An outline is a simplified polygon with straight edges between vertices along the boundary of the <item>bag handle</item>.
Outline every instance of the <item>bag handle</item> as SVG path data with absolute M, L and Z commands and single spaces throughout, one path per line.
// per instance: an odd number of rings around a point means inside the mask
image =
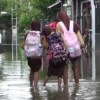
M 74 25 L 72 20 L 70 20 L 70 24 L 69 31 L 73 31 L 73 25 Z

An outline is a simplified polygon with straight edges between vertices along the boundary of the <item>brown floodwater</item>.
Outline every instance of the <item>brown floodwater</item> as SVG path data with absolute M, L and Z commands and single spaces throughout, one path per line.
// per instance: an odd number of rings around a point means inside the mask
M 20 46 L 20 45 L 15 46 L 9 45 L 4 45 L 4 53 L 0 54 L 0 100 L 100 100 L 100 82 L 97 80 L 93 80 L 92 77 L 91 58 L 87 58 L 85 55 L 82 59 L 83 60 L 79 62 L 80 83 L 79 85 L 75 85 L 74 82 L 73 78 L 73 74 L 71 70 L 71 68 L 69 65 L 69 79 L 68 86 L 63 86 L 63 83 L 60 89 L 58 88 L 57 83 L 57 78 L 55 77 L 50 78 L 50 79 L 47 84 L 46 87 L 42 86 L 44 77 L 45 77 L 47 71 L 47 67 L 45 62 L 44 72 L 40 72 L 39 82 L 37 87 L 36 88 L 32 87 L 32 89 L 29 85 L 29 70 L 30 70 L 27 64 L 26 58 L 23 56 L 23 52 Z

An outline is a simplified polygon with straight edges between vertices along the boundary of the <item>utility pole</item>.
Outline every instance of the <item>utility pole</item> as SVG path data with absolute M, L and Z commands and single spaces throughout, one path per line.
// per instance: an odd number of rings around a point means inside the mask
M 92 79 L 95 80 L 96 78 L 96 66 L 95 53 L 95 31 L 96 33 L 95 28 L 95 9 L 94 0 L 91 0 L 92 12 L 92 24 L 93 22 L 92 27 Z
M 11 8 L 11 19 L 12 31 L 12 62 L 14 58 L 13 57 L 14 57 L 13 52 L 14 54 L 14 44 L 16 48 L 16 60 L 17 58 L 17 37 L 18 39 L 17 34 L 17 15 L 16 17 L 17 13 L 14 17 L 14 13 L 16 9 L 17 10 L 16 4 L 14 8 Z M 15 1 L 16 3 L 16 0 Z

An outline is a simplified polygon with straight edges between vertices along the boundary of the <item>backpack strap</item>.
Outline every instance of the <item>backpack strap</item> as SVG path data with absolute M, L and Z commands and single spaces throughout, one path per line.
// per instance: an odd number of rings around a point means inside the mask
M 25 41 L 27 36 L 29 33 L 30 32 L 26 33 L 24 37 L 24 41 Z
M 62 29 L 64 32 L 67 31 L 68 31 L 66 27 L 62 21 L 60 21 L 59 24 Z
M 69 31 L 73 31 L 73 24 L 74 26 L 73 20 L 70 20 L 70 24 Z

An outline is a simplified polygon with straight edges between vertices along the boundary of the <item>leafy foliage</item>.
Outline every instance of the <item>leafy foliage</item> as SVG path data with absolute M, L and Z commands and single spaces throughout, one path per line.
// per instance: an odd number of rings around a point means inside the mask
M 56 2 L 56 0 L 0 0 L 0 10 L 3 11 L 5 10 L 6 11 L 10 13 L 11 14 L 13 13 L 15 17 L 17 14 L 18 20 L 18 25 L 20 30 L 21 28 L 21 30 L 29 28 L 29 26 L 32 20 L 37 19 L 42 21 L 45 20 L 50 20 L 48 21 L 55 19 L 56 13 L 58 9 L 55 9 L 51 10 L 47 8 L 47 7 Z
M 7 0 L 0 0 L 0 11 L 6 10 L 5 9 L 6 6 L 7 8 Z

